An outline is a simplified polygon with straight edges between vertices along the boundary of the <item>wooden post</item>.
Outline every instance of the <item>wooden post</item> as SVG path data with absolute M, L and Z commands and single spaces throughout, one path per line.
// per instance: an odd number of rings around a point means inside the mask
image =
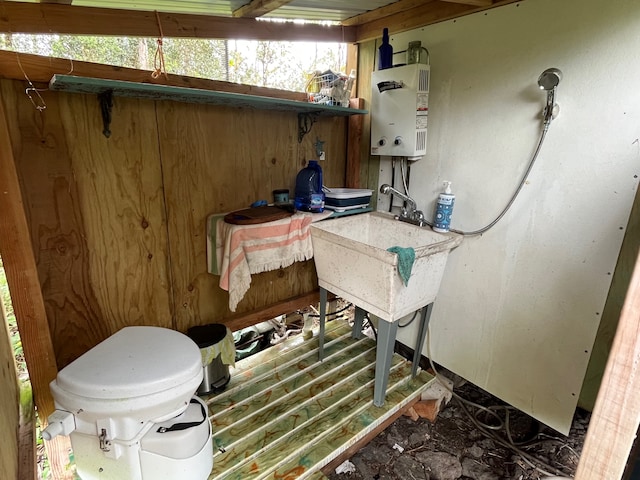
M 359 48 L 358 44 L 347 44 L 347 57 L 346 61 L 345 74 L 350 75 L 351 70 L 356 70 L 356 80 L 358 73 L 358 56 Z M 357 87 L 357 80 L 352 87 L 351 92 L 351 98 L 359 97 Z
M 15 365 L 14 355 L 11 346 L 5 307 L 0 297 L 0 378 L 2 378 L 0 385 L 0 408 L 2 412 L 0 419 L 0 434 L 2 438 L 2 447 L 0 451 L 0 470 L 3 474 L 3 478 L 22 480 L 19 474 L 20 462 L 19 453 L 20 455 L 19 434 L 20 427 L 19 416 L 19 394 L 17 373 Z
M 363 131 L 364 119 L 364 115 L 353 115 L 349 117 L 348 124 L 347 151 L 346 176 L 346 186 L 350 188 L 360 188 L 360 174 L 361 142 Z M 364 109 L 364 100 L 361 98 L 355 98 L 350 100 L 350 108 Z
M 601 386 L 590 422 L 575 480 L 621 480 L 640 422 L 640 257 L 636 261 L 634 272 L 630 282 L 613 345 L 609 356 Z
M 57 376 L 57 366 L 34 256 L 13 154 L 11 141 L 3 101 L 0 97 L 0 196 L 1 200 L 0 217 L 0 255 L 2 256 L 15 314 L 23 345 L 24 356 L 27 363 L 35 401 L 41 423 L 45 425 L 48 416 L 55 408 L 48 384 Z M 47 443 L 47 450 L 54 478 L 65 478 L 71 473 L 65 468 L 68 463 L 69 440 L 65 437 L 59 437 L 54 441 Z

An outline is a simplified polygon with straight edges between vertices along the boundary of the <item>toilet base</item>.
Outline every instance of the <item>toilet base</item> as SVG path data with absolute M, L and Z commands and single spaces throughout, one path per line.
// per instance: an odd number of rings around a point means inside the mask
M 183 413 L 174 418 L 162 423 L 146 423 L 135 437 L 126 441 L 118 439 L 106 440 L 97 436 L 75 431 L 70 436 L 79 478 L 83 480 L 184 480 L 206 480 L 212 470 L 213 460 L 211 425 L 206 414 L 202 422 L 202 411 L 206 412 L 206 406 L 201 399 L 194 397 L 193 401 Z M 201 421 L 198 425 L 176 431 L 158 432 L 159 428 L 187 422 L 197 423 Z

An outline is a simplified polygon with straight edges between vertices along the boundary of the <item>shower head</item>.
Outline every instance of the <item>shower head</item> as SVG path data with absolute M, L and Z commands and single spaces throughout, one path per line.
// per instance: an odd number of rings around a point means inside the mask
M 555 68 L 549 68 L 542 72 L 538 79 L 538 84 L 540 89 L 550 91 L 557 87 L 560 82 L 562 78 L 562 73 L 559 69 Z
M 538 81 L 539 89 L 547 91 L 547 98 L 546 105 L 543 111 L 544 125 L 545 130 L 548 129 L 551 122 L 558 114 L 559 108 L 555 102 L 556 89 L 562 78 L 562 72 L 556 68 L 548 68 L 539 76 Z

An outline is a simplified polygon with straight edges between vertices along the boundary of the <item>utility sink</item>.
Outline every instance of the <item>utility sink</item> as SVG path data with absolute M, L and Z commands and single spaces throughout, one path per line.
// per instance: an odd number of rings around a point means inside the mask
M 433 302 L 438 292 L 449 252 L 462 243 L 462 236 L 454 233 L 437 233 L 426 227 L 420 227 L 396 220 L 393 215 L 382 212 L 373 212 L 364 214 L 343 217 L 312 223 L 311 230 L 315 263 L 320 286 L 349 301 L 366 311 L 388 322 L 393 322 Z M 397 270 L 398 258 L 395 253 L 388 252 L 387 248 L 394 246 L 414 248 L 416 256 L 409 281 L 406 287 Z

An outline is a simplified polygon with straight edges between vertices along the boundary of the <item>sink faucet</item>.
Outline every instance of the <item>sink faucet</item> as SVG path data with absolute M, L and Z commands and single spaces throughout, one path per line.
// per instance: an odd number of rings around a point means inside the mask
M 400 215 L 395 216 L 398 220 L 413 224 L 421 227 L 427 225 L 423 212 L 417 209 L 417 204 L 413 199 L 387 184 L 383 184 L 380 188 L 380 193 L 385 194 L 392 194 L 401 198 L 406 202 L 407 206 L 402 208 Z

